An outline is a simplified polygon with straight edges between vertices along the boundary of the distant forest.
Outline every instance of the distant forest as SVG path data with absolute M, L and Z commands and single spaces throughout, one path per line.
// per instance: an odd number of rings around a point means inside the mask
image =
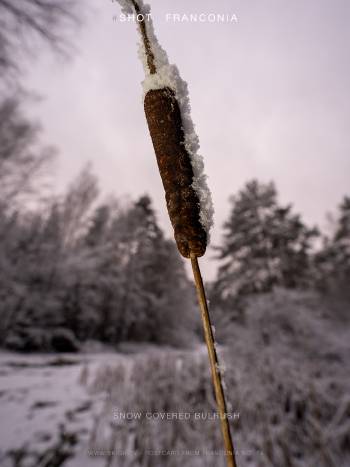
M 83 341 L 96 340 L 115 345 L 125 341 L 138 341 L 180 346 L 188 344 L 199 331 L 193 285 L 187 277 L 173 239 L 166 238 L 159 226 L 150 197 L 146 195 L 128 204 L 109 197 L 109 202 L 100 202 L 98 182 L 89 167 L 84 168 L 62 196 L 43 196 L 52 149 L 40 148 L 40 130 L 22 115 L 20 102 L 13 98 L 6 98 L 0 106 L 0 239 L 1 256 L 0 269 L 0 337 L 2 346 L 18 350 L 77 350 Z M 350 197 L 344 197 L 334 223 L 334 232 L 330 238 L 322 237 L 318 229 L 308 227 L 290 205 L 284 206 L 279 203 L 277 191 L 273 183 L 264 184 L 252 179 L 231 200 L 231 210 L 223 229 L 222 244 L 214 247 L 220 263 L 216 278 L 209 286 L 210 301 L 214 316 L 225 321 L 244 320 L 245 299 L 253 294 L 269 292 L 276 286 L 295 289 L 316 288 L 326 294 L 334 294 L 345 299 L 348 292 L 347 282 L 350 270 Z M 322 247 L 315 248 L 315 240 L 322 243 Z
M 145 195 L 127 205 L 113 198 L 104 203 L 99 199 L 98 181 L 89 167 L 85 167 L 62 196 L 48 196 L 46 190 L 52 157 L 58 157 L 55 150 L 43 144 L 40 127 L 27 118 L 23 110 L 23 102 L 28 96 L 22 85 L 22 45 L 20 37 L 46 44 L 58 53 L 67 53 L 66 30 L 78 24 L 76 3 L 72 1 L 50 3 L 29 1 L 20 10 L 0 0 L 0 13 L 3 25 L 0 34 L 0 67 L 1 71 L 0 108 L 0 346 L 28 351 L 77 350 L 84 341 L 97 340 L 114 346 L 125 341 L 140 341 L 179 346 L 188 345 L 200 331 L 192 282 L 187 277 L 173 240 L 166 237 L 160 228 L 149 196 Z M 231 209 L 223 230 L 222 243 L 214 247 L 220 263 L 216 278 L 208 285 L 211 307 L 216 320 L 223 323 L 244 319 L 247 298 L 255 294 L 269 292 L 276 286 L 294 289 L 314 289 L 345 303 L 349 303 L 350 251 L 350 196 L 343 196 L 334 220 L 333 233 L 326 238 L 317 228 L 307 226 L 291 206 L 280 205 L 276 185 L 252 180 L 231 197 Z M 343 315 L 349 306 L 340 306 Z

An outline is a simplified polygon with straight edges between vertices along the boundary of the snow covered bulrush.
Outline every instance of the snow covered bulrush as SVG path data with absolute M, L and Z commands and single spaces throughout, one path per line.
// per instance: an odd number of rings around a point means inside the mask
M 200 202 L 200 221 L 207 234 L 207 238 L 209 242 L 209 231 L 213 224 L 213 216 L 214 210 L 210 191 L 207 184 L 207 177 L 204 173 L 204 165 L 202 156 L 198 153 L 199 149 L 199 139 L 195 131 L 190 112 L 190 106 L 188 88 L 187 84 L 180 76 L 177 66 L 169 63 L 168 57 L 165 51 L 160 45 L 155 34 L 150 14 L 150 7 L 139 0 L 137 4 L 139 8 L 139 14 L 146 18 L 144 22 L 148 39 L 150 43 L 151 51 L 154 57 L 155 72 L 151 72 L 148 62 L 148 57 L 143 38 L 140 33 L 139 50 L 139 57 L 143 65 L 145 73 L 145 78 L 143 82 L 143 99 L 148 91 L 167 87 L 173 90 L 180 107 L 183 127 L 185 138 L 185 146 L 191 158 L 191 162 L 194 176 L 192 186 L 196 193 Z M 117 0 L 121 6 L 124 15 L 135 14 L 132 0 Z

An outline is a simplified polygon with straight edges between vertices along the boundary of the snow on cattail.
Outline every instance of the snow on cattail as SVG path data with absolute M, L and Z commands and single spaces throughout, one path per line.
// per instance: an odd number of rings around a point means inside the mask
M 143 63 L 146 77 L 143 83 L 144 95 L 144 109 L 164 188 L 167 207 L 170 219 L 173 226 L 175 239 L 180 253 L 187 258 L 193 255 L 197 257 L 204 255 L 209 238 L 209 231 L 212 224 L 213 209 L 210 192 L 206 183 L 206 177 L 203 172 L 203 158 L 198 154 L 199 142 L 191 119 L 187 85 L 180 77 L 177 67 L 169 64 L 167 55 L 158 42 L 150 19 L 138 21 L 141 38 L 139 49 L 139 55 Z M 149 18 L 150 7 L 143 4 L 142 0 L 118 0 L 126 14 L 130 14 L 134 12 L 142 18 Z

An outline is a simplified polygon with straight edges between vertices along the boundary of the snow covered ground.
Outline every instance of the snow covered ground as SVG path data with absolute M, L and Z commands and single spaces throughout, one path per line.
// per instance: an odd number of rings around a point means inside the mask
M 118 353 L 88 353 L 57 355 L 24 355 L 9 353 L 0 353 L 0 467 L 200 467 L 225 467 L 218 419 L 213 418 L 216 409 L 204 345 L 191 351 L 147 346 L 128 345 L 123 346 Z M 231 414 L 240 414 L 231 423 L 239 467 L 348 467 L 350 463 L 350 383 L 349 378 L 350 344 L 348 320 L 334 315 L 330 305 L 314 294 L 278 290 L 273 294 L 256 297 L 248 307 L 244 323 L 226 323 L 217 334 L 223 338 L 226 332 L 226 344 L 223 353 L 227 369 L 225 379 Z M 167 419 L 168 414 L 177 414 L 177 418 Z
M 94 419 L 102 406 L 104 394 L 91 395 L 88 390 L 88 376 L 107 361 L 110 365 L 119 362 L 124 358 L 117 354 L 73 355 L 23 355 L 1 352 L 0 357 L 0 462 L 1 466 L 23 465 L 28 466 L 45 465 L 50 466 L 59 465 L 66 458 L 65 466 L 102 465 L 98 458 L 93 459 L 88 454 L 88 443 Z
M 140 435 L 137 426 L 143 424 L 136 420 L 119 420 L 124 414 L 137 411 L 145 418 L 146 411 L 151 411 L 153 419 L 148 420 L 148 428 L 153 425 L 155 439 L 162 441 L 157 447 L 161 449 L 163 441 L 157 432 L 162 422 L 156 419 L 156 413 L 171 410 L 164 405 L 165 400 L 170 400 L 180 392 L 175 389 L 164 398 L 164 391 L 171 390 L 172 385 L 168 372 L 172 367 L 180 372 L 184 360 L 198 367 L 194 371 L 195 378 L 206 366 L 206 349 L 202 347 L 195 351 L 180 351 L 143 346 L 124 345 L 122 353 L 70 354 L 58 355 L 26 355 L 4 352 L 0 353 L 0 465 L 6 467 L 50 467 L 61 466 L 69 467 L 123 465 L 134 465 L 137 443 L 135 439 Z M 158 396 L 152 391 L 156 386 L 154 378 L 158 380 L 159 406 L 151 399 Z M 185 412 L 180 395 L 176 410 Z M 210 379 L 206 378 L 206 389 L 210 391 Z M 165 441 L 168 441 L 169 430 L 165 430 Z M 198 377 L 193 388 L 201 381 Z M 145 455 L 146 450 L 142 448 L 141 455 Z M 210 405 L 215 409 L 213 398 Z M 154 447 L 152 440 L 148 445 Z

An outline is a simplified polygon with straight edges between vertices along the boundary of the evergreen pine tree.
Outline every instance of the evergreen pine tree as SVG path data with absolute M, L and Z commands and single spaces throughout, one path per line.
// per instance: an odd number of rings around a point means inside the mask
M 298 215 L 292 213 L 291 206 L 279 206 L 276 189 L 273 183 L 263 184 L 254 180 L 247 183 L 237 196 L 231 198 L 232 207 L 228 221 L 224 225 L 224 235 L 223 244 L 217 248 L 219 253 L 218 257 L 221 263 L 214 286 L 214 296 L 224 301 L 229 298 L 233 298 L 252 293 L 269 291 L 275 285 L 290 287 L 296 287 L 307 283 L 309 268 L 309 251 L 311 247 L 311 241 L 318 231 L 306 227 Z
M 135 340 L 158 342 L 178 343 L 183 339 L 183 335 L 186 331 L 191 332 L 194 323 L 193 314 L 193 298 L 189 281 L 186 277 L 183 263 L 176 250 L 174 243 L 166 239 L 158 224 L 149 196 L 142 196 L 129 211 L 123 221 L 126 236 L 125 240 L 128 246 L 126 250 L 128 252 L 124 270 L 124 284 L 122 298 L 120 305 L 120 322 L 121 338 Z
M 342 242 L 347 245 L 349 244 L 350 234 L 350 197 L 345 196 L 340 206 L 340 213 L 337 230 L 336 231 L 334 240 Z
M 325 239 L 323 249 L 316 255 L 315 260 L 317 275 L 317 285 L 320 290 L 326 292 L 331 292 L 348 299 L 350 295 L 349 283 L 350 279 L 350 197 L 345 196 L 342 201 L 339 207 L 339 212 L 335 226 L 335 230 L 333 236 Z

